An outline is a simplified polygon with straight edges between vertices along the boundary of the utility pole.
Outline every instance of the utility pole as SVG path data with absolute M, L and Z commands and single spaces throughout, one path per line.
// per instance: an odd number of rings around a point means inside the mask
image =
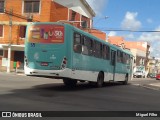
M 11 7 L 9 14 L 9 28 L 10 26 L 9 33 L 9 37 L 8 50 L 8 60 L 7 69 L 7 73 L 10 73 L 10 68 L 11 54 L 11 48 L 12 34 L 12 18 L 13 10 Z

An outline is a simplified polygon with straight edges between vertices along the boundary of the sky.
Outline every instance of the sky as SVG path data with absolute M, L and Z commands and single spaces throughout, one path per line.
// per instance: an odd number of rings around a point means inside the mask
M 160 31 L 160 9 L 159 4 L 160 6 L 160 0 L 87 0 L 87 1 L 91 6 L 95 12 L 96 13 L 96 17 L 94 18 L 94 22 L 93 27 L 101 30 L 107 33 L 107 35 L 112 36 L 123 36 L 125 40 L 130 41 L 145 41 L 149 43 L 151 47 L 150 49 L 151 53 L 151 57 L 160 58 L 160 32 L 143 32 L 146 31 Z M 128 31 L 115 31 L 117 30 L 130 30 Z M 131 32 L 133 31 L 143 31 L 141 32 Z M 109 30 L 114 30 L 112 31 L 107 31 Z

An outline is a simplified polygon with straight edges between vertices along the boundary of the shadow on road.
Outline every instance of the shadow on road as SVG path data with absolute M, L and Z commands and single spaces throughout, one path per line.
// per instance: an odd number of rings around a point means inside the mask
M 121 85 L 123 84 L 116 82 L 118 83 L 104 83 L 103 87 L 101 88 L 96 88 L 96 87 L 95 85 L 91 85 L 86 82 L 87 83 L 79 83 L 74 87 L 68 87 L 66 86 L 62 83 L 45 84 L 33 86 L 34 89 L 42 90 L 53 91 L 65 92 L 74 91 L 91 90 L 89 89 L 102 89 L 106 87 L 112 87 Z
M 40 110 L 45 110 L 49 111 L 50 110 L 71 111 L 75 110 L 79 111 L 90 110 L 135 110 L 151 110 L 159 110 L 159 104 L 158 106 L 156 105 L 160 102 L 156 100 L 154 104 L 152 101 L 159 96 L 159 92 L 142 89 L 135 86 L 130 85 L 126 86 L 121 84 L 122 83 L 105 83 L 103 87 L 101 88 L 94 88 L 96 87 L 90 85 L 86 82 L 87 83 L 78 83 L 76 87 L 71 88 L 67 87 L 62 83 L 55 83 L 37 84 L 39 83 L 29 86 L 25 87 L 11 86 L 13 88 L 6 88 L 4 86 L 4 91 L 1 92 L 0 97 L 0 110 L 6 111 L 17 110 L 34 110 L 32 111 L 37 110 L 42 111 Z M 147 100 L 146 103 L 139 103 L 139 101 L 143 101 L 144 99 Z M 24 84 L 26 83 L 22 83 L 20 84 Z M 150 95 L 149 99 L 148 95 Z M 138 98 L 137 96 L 138 93 Z

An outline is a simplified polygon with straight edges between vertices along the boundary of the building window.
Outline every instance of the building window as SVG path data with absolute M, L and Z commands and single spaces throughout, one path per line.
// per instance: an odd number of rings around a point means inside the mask
M 0 56 L 1 58 L 4 54 L 3 50 L 0 50 Z
M 82 28 L 88 28 L 88 20 L 90 19 L 86 18 L 88 17 L 82 16 L 82 23 L 81 24 Z
M 3 25 L 0 25 L 0 37 L 3 37 Z
M 24 3 L 24 13 L 39 13 L 40 4 L 40 0 L 25 0 Z
M 76 13 L 75 11 L 72 11 L 72 15 L 70 21 L 75 21 Z
M 0 13 L 4 13 L 4 0 L 0 0 Z
M 25 38 L 26 30 L 26 26 L 20 26 L 20 27 L 19 31 L 20 29 L 19 34 L 20 38 Z

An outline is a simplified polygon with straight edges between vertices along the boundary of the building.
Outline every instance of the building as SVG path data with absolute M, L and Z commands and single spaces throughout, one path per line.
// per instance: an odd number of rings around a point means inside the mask
M 109 36 L 108 38 L 108 42 L 115 45 L 119 45 L 118 46 L 123 44 L 124 46 L 125 41 L 123 37 L 119 36 Z
M 154 58 L 149 58 L 149 61 L 147 66 L 149 73 L 157 73 L 155 74 L 160 73 L 160 60 L 153 57 Z
M 102 40 L 107 41 L 107 37 L 106 33 L 96 29 L 82 29 L 85 31 L 101 39 Z
M 23 69 L 24 59 L 24 44 L 26 28 L 26 24 L 29 22 L 65 22 L 73 25 L 79 28 L 84 29 L 92 29 L 92 25 L 93 17 L 95 17 L 95 13 L 86 1 L 87 0 L 75 0 L 77 1 L 69 0 L 0 0 L 0 70 L 6 70 L 9 72 L 14 68 L 15 62 L 19 61 L 22 64 L 20 65 Z M 101 32 L 101 31 L 96 32 L 101 34 Z M 102 35 L 107 36 L 103 34 L 102 34 Z M 92 30 L 91 33 L 93 33 Z M 98 34 L 97 37 L 99 37 Z
M 143 42 L 129 41 L 125 41 L 123 37 L 119 36 L 109 36 L 108 38 L 108 42 L 117 46 L 119 46 L 123 48 L 130 49 L 132 53 L 133 54 L 135 59 L 135 63 L 134 66 L 145 66 L 146 70 L 147 71 L 148 71 L 147 67 L 149 59 L 149 57 L 150 51 L 149 53 L 150 46 L 147 42 Z

